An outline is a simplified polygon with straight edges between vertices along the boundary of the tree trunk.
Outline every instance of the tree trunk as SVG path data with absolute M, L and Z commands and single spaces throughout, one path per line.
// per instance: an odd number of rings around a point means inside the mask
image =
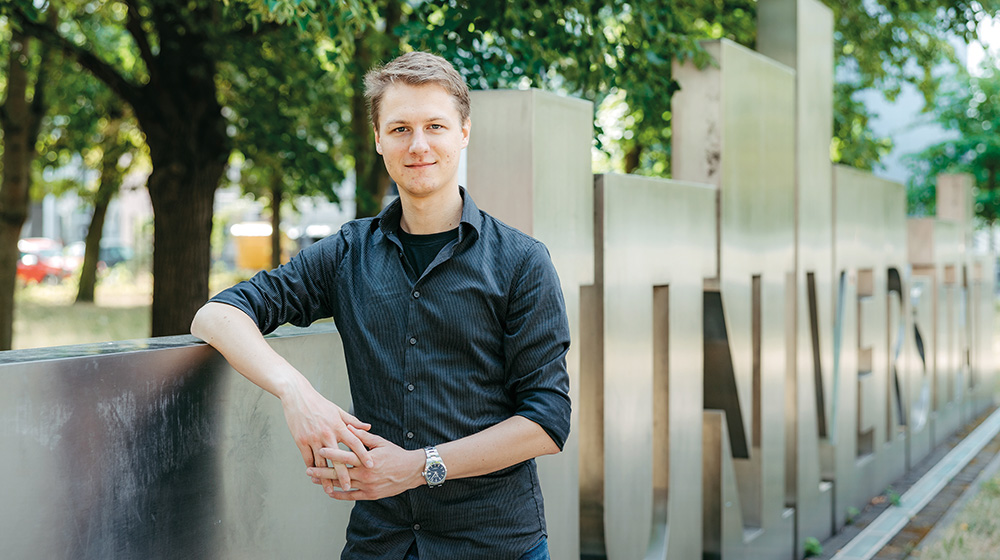
M 194 314 L 208 298 L 208 280 L 211 259 L 210 250 L 214 195 L 229 153 L 224 120 L 215 95 L 214 68 L 195 68 L 196 60 L 186 65 L 188 89 L 178 96 L 178 91 L 164 91 L 146 105 L 133 107 L 145 132 L 153 166 L 148 185 L 154 216 L 152 336 L 187 334 Z
M 641 160 L 642 146 L 635 142 L 625 155 L 624 167 L 625 173 L 630 174 L 636 171 L 639 167 Z
M 217 73 L 210 39 L 190 29 L 182 36 L 176 35 L 171 23 L 164 20 L 158 28 L 161 34 L 161 49 L 151 69 L 149 83 L 143 86 L 143 95 L 130 103 L 145 134 L 153 169 L 147 183 L 154 214 L 152 337 L 187 334 L 195 313 L 207 300 L 214 195 L 230 152 L 230 141 L 225 131 L 226 124 L 218 100 L 215 78 Z M 189 18 L 213 17 L 214 5 L 207 4 L 205 13 L 185 15 Z M 175 5 L 157 2 L 160 13 L 169 15 Z
M 28 216 L 29 202 L 30 170 L 31 163 L 35 156 L 35 146 L 41 118 L 44 113 L 42 95 L 44 84 L 41 69 L 35 84 L 34 98 L 30 103 L 26 97 L 28 83 L 29 45 L 30 38 L 14 30 L 11 39 L 7 81 L 7 98 L 0 110 L 0 124 L 3 130 L 4 145 L 3 160 L 3 178 L 0 184 L 0 350 L 12 349 L 13 330 L 14 293 L 16 284 L 16 266 L 20 255 L 17 246 L 21 230 Z M 47 53 L 43 47 L 41 64 L 44 65 Z
M 107 210 L 111 200 L 120 186 L 118 182 L 111 179 L 106 169 L 110 162 L 104 161 L 102 165 L 106 170 L 102 173 L 101 180 L 96 197 L 93 215 L 89 227 L 85 242 L 85 255 L 81 270 L 78 292 L 75 303 L 93 303 L 95 295 L 96 276 L 99 259 L 100 247 Z M 116 165 L 116 161 L 109 164 Z
M 378 214 L 382 207 L 382 201 L 388 191 L 390 179 L 385 168 L 382 157 L 375 150 L 373 130 L 370 121 L 366 102 L 362 93 L 364 89 L 364 75 L 377 61 L 385 62 L 398 52 L 400 40 L 391 32 L 401 19 L 401 4 L 397 1 L 389 1 L 384 9 L 385 31 L 381 33 L 370 26 L 354 41 L 355 51 L 352 86 L 354 93 L 351 102 L 351 129 L 355 144 L 354 149 L 356 190 L 356 218 L 369 217 Z
M 108 205 L 121 186 L 121 174 L 117 168 L 118 161 L 124 151 L 118 137 L 122 122 L 121 116 L 110 116 L 108 124 L 104 130 L 102 146 L 103 155 L 101 165 L 100 183 L 94 201 L 94 211 L 85 241 L 85 256 L 81 268 L 79 285 L 76 303 L 93 303 L 95 295 L 96 276 L 100 253 L 100 246 Z
M 365 99 L 362 93 L 364 89 L 364 75 L 372 65 L 371 32 L 367 31 L 355 40 L 355 65 L 353 89 L 354 93 L 351 100 L 351 129 L 355 144 L 354 150 L 356 191 L 355 195 L 356 209 L 356 218 L 370 217 L 376 215 L 381 210 L 381 197 L 378 192 L 378 186 L 371 182 L 372 169 L 378 156 L 374 146 L 374 137 Z
M 281 205 L 283 198 L 283 186 L 281 173 L 278 171 L 272 175 L 271 182 L 271 221 L 272 225 L 271 244 L 271 268 L 277 268 L 281 263 L 281 233 L 280 229 L 281 215 Z
M 208 298 L 208 275 L 210 267 L 210 241 L 214 193 L 224 165 L 188 165 L 184 170 L 153 172 L 149 180 L 149 187 L 154 213 L 152 336 L 167 336 L 187 333 L 195 313 Z M 185 192 L 172 192 L 171 186 L 186 183 L 190 189 Z
M 222 7 L 214 2 L 177 3 L 170 0 L 152 0 L 148 3 L 149 20 L 156 32 L 156 52 L 152 49 L 143 24 L 127 26 L 128 30 L 138 42 L 139 52 L 147 66 L 149 80 L 141 86 L 122 76 L 117 69 L 86 50 L 68 45 L 53 32 L 48 32 L 24 18 L 21 23 L 68 52 L 132 106 L 133 111 L 145 135 L 153 166 L 148 185 L 154 216 L 152 337 L 189 333 L 190 322 L 198 308 L 207 300 L 210 263 L 210 241 L 214 194 L 229 155 L 230 141 L 226 133 L 215 81 L 217 71 L 215 59 L 224 43 L 214 44 L 219 37 L 205 31 L 203 23 L 220 20 Z

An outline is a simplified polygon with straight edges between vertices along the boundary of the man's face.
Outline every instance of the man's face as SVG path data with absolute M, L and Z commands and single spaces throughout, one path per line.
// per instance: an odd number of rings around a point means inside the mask
M 380 108 L 380 121 L 375 128 L 376 150 L 383 156 L 388 173 L 398 185 L 401 195 L 422 198 L 458 186 L 457 172 L 461 150 L 468 144 L 471 123 L 468 119 L 463 123 L 453 98 L 445 89 L 436 84 L 413 86 L 405 84 L 393 84 L 384 92 Z

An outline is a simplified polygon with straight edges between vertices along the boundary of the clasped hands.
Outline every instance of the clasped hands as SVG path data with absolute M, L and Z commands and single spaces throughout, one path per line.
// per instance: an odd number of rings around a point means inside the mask
M 307 467 L 306 474 L 315 483 L 321 485 L 329 496 L 341 500 L 373 500 L 395 495 L 426 482 L 421 474 L 425 461 L 423 450 L 406 450 L 369 431 L 371 426 L 343 410 L 317 393 L 310 391 L 282 401 L 287 423 Z M 343 443 L 348 449 L 340 449 L 337 443 Z
M 338 500 L 372 500 L 395 495 L 426 482 L 421 473 L 425 460 L 425 454 L 420 450 L 408 451 L 377 435 L 349 424 L 348 428 L 368 449 L 368 454 L 371 458 L 371 466 L 365 465 L 355 451 L 332 447 L 325 447 L 319 450 L 319 455 L 332 463 L 333 467 L 307 467 L 306 473 L 314 483 L 324 485 L 327 494 Z M 340 486 L 326 487 L 326 481 L 336 481 Z M 348 477 L 342 476 L 345 471 Z

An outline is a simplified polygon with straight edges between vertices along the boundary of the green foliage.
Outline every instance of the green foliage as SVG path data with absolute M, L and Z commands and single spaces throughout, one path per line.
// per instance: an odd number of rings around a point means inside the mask
M 955 137 L 933 145 L 909 160 L 913 174 L 908 187 L 908 202 L 910 214 L 929 215 L 935 212 L 935 183 L 937 175 L 944 173 L 970 173 L 974 178 L 975 214 L 988 225 L 994 225 L 1000 215 L 1000 195 L 997 176 L 1000 169 L 1000 137 L 996 134 L 1000 127 L 1000 73 L 997 69 L 998 61 L 986 60 L 980 77 L 972 77 L 963 72 L 948 83 L 934 108 L 934 118 L 945 129 L 952 132 Z
M 847 525 L 852 525 L 855 521 L 860 512 L 857 508 L 853 507 L 848 507 L 846 511 L 846 517 L 845 521 Z
M 917 2 L 902 0 L 876 0 L 868 2 L 857 2 L 853 0 L 823 0 L 833 10 L 835 25 L 835 53 L 838 70 L 838 84 L 835 94 L 835 140 L 831 150 L 835 161 L 870 170 L 892 148 L 890 140 L 875 137 L 867 125 L 870 115 L 863 105 L 854 101 L 855 94 L 861 90 L 874 89 L 883 93 L 887 100 L 893 101 L 906 83 L 912 84 L 924 97 L 927 111 L 932 107 L 940 85 L 940 78 L 932 72 L 942 63 L 957 64 L 954 49 L 948 41 L 949 35 L 968 43 L 977 39 L 977 24 L 985 15 L 997 12 L 1000 7 L 998 0 L 933 0 Z
M 756 43 L 756 0 L 621 0 L 505 3 L 458 0 L 431 2 L 394 0 L 329 2 L 318 0 L 225 0 L 215 17 L 191 28 L 212 38 L 212 55 L 219 59 L 217 79 L 234 147 L 248 163 L 244 177 L 249 192 L 258 192 L 277 172 L 291 192 L 329 191 L 329 185 L 356 164 L 359 188 L 371 189 L 379 163 L 364 128 L 350 125 L 363 115 L 358 103 L 360 77 L 371 65 L 413 48 L 438 52 L 453 62 L 474 88 L 539 87 L 591 99 L 598 108 L 596 144 L 608 169 L 668 177 L 671 131 L 670 98 L 678 87 L 671 74 L 672 61 L 693 59 L 699 66 L 710 62 L 697 41 L 725 37 L 750 47 Z M 908 81 L 932 101 L 941 81 L 930 71 L 940 62 L 955 59 L 946 32 L 968 41 L 976 39 L 974 23 L 986 13 L 997 11 L 1000 1 L 934 0 L 926 2 L 823 0 L 834 11 L 836 52 L 840 82 L 836 86 L 833 160 L 869 170 L 893 147 L 887 139 L 875 137 L 869 126 L 870 115 L 855 94 L 874 87 L 892 99 Z M 59 31 L 73 42 L 90 44 L 132 84 L 149 82 L 141 47 L 127 30 L 129 10 L 123 1 L 64 0 L 52 3 L 70 24 Z M 151 13 L 154 1 L 135 1 L 153 53 L 160 48 Z M 208 0 L 194 0 L 176 9 L 176 18 L 206 10 Z M 42 19 L 33 3 L 21 0 L 8 5 L 19 6 L 27 19 Z
M 1000 498 L 1000 479 L 992 478 L 982 483 L 980 487 L 980 491 L 983 496 L 988 499 L 995 499 Z
M 831 161 L 860 169 L 873 170 L 880 160 L 892 150 L 893 145 L 891 139 L 877 137 L 869 126 L 869 121 L 872 117 L 865 105 L 853 98 L 860 91 L 854 84 L 836 83 L 834 89 L 834 120 L 833 137 L 831 143 Z
M 40 156 L 36 161 L 38 175 L 45 177 L 65 177 L 65 170 L 77 168 L 81 171 L 64 180 L 34 181 L 35 197 L 41 196 L 43 190 L 58 194 L 67 190 L 72 190 L 93 205 L 98 191 L 97 186 L 103 182 L 113 186 L 111 192 L 115 192 L 127 173 L 141 165 L 148 167 L 148 152 L 143 135 L 129 108 L 104 84 L 85 71 L 76 62 L 57 54 L 48 79 L 59 86 L 48 89 L 47 98 L 50 106 L 48 115 L 43 121 L 37 145 Z M 87 180 L 87 175 L 95 177 L 96 181 Z
M 348 102 L 341 77 L 326 65 L 326 50 L 329 40 L 317 39 L 292 28 L 283 28 L 233 47 L 230 59 L 221 63 L 217 81 L 229 129 L 241 168 L 240 184 L 246 192 L 259 196 L 271 192 L 276 186 L 289 195 L 322 195 L 331 200 L 337 199 L 334 187 L 345 177 L 341 166 L 347 156 L 342 150 L 344 123 L 343 106 Z
M 823 554 L 823 547 L 819 540 L 815 537 L 807 537 L 804 542 L 804 557 L 816 557 Z
M 886 496 L 890 504 L 897 507 L 900 505 L 900 501 L 901 497 L 899 493 L 895 489 L 890 486 L 886 490 Z

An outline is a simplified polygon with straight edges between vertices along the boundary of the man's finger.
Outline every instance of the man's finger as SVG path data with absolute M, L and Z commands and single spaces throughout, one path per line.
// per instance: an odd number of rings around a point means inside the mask
M 350 490 L 352 481 L 351 476 L 346 465 L 342 463 L 334 463 L 334 469 L 342 489 Z
M 335 499 L 345 501 L 352 501 L 365 500 L 370 499 L 362 492 L 357 490 L 347 491 L 338 491 L 336 490 L 328 495 Z
M 353 415 L 341 409 L 341 416 L 345 424 L 353 426 L 361 429 L 366 431 L 371 428 L 371 424 L 362 421 Z
M 349 425 L 349 427 L 352 432 L 366 447 L 371 448 L 380 446 L 387 440 L 373 433 L 361 430 Z
M 340 484 L 338 467 L 347 467 L 342 464 L 335 464 L 330 467 L 310 467 L 306 469 L 306 474 L 313 482 L 318 483 L 324 480 L 329 480 L 333 482 L 335 490 L 342 490 L 343 486 Z M 351 482 L 350 491 L 356 491 L 365 484 L 360 480 L 352 477 L 350 480 Z M 349 474 L 351 469 L 346 469 Z
M 323 457 L 335 463 L 341 463 L 348 464 L 354 467 L 361 467 L 361 461 L 356 454 L 350 451 L 331 447 L 324 447 L 318 453 Z
M 315 463 L 313 464 L 317 467 L 327 467 L 327 460 L 319 454 L 319 449 L 314 451 Z M 328 493 L 333 492 L 333 482 L 328 479 L 324 479 L 323 484 L 324 491 Z M 346 482 L 347 486 L 346 490 L 350 488 L 350 478 L 348 477 Z
M 369 452 L 363 443 L 358 437 L 357 434 L 364 433 L 368 433 L 360 430 L 355 432 L 356 429 L 348 425 L 349 428 L 347 432 L 350 437 L 344 437 L 341 441 L 351 449 L 364 464 L 368 468 L 374 468 L 374 463 Z
M 314 465 L 315 460 L 313 451 L 311 447 L 307 445 L 301 444 L 297 444 L 305 464 L 308 467 Z

